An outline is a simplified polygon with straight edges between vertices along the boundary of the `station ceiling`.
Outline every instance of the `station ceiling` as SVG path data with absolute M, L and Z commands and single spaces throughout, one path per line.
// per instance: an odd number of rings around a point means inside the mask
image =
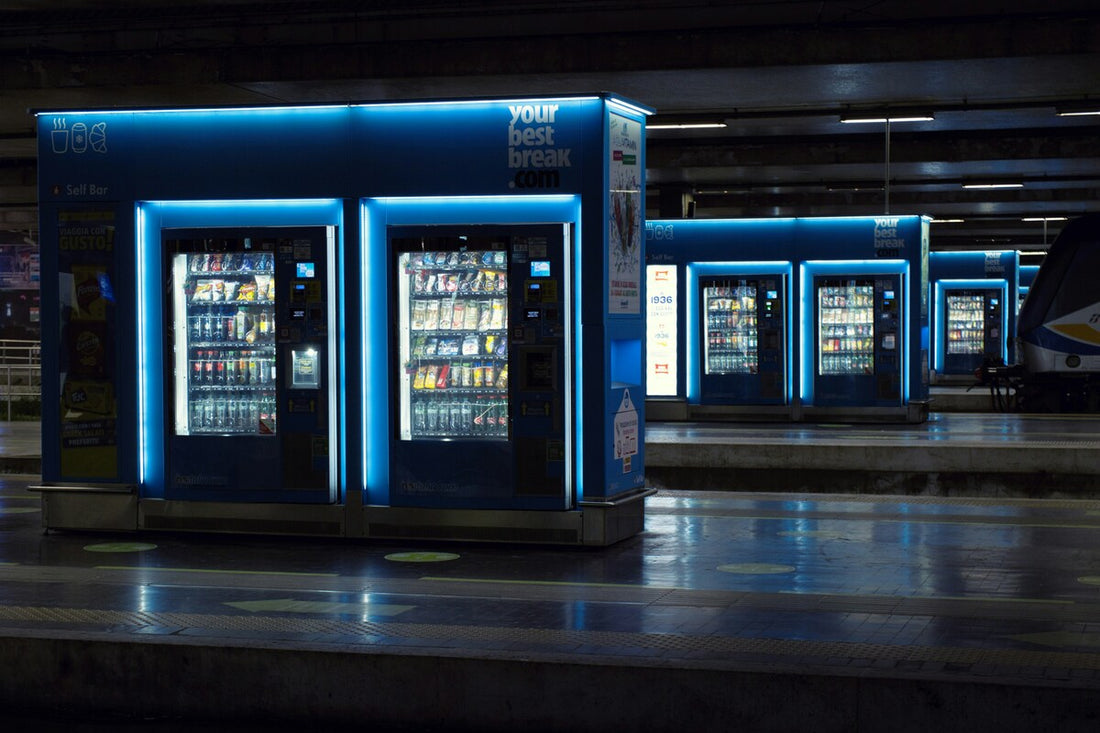
M 1100 211 L 1100 116 L 1061 116 L 1058 112 L 1100 110 L 1100 5 L 1094 1 L 751 0 L 732 2 L 697 0 L 376 0 L 372 2 L 249 0 L 0 0 L 0 242 L 37 238 L 36 165 L 32 109 L 129 106 L 301 103 L 614 91 L 657 109 L 650 125 L 704 123 L 712 128 L 650 129 L 647 146 L 647 216 L 696 218 L 924 214 L 931 216 L 933 249 L 1014 249 L 1038 253 L 1058 234 L 1063 218 Z M 933 118 L 914 122 L 841 123 L 848 116 Z M 974 189 L 973 184 L 1013 184 L 1012 188 Z

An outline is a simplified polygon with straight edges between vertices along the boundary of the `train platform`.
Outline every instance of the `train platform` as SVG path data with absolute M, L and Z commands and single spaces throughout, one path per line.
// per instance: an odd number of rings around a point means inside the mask
M 438 730 L 730 730 L 1094 730 L 1100 721 L 1100 498 L 1096 494 L 1100 416 L 933 413 L 923 425 L 650 423 L 646 431 L 647 471 L 652 487 L 644 534 L 604 549 L 446 543 L 398 543 L 163 533 L 126 534 L 42 532 L 39 495 L 26 488 L 38 481 L 39 424 L 0 422 L 0 706 L 0 720 L 45 731 L 190 730 L 197 725 L 242 731 L 290 723 L 308 729 Z
M 1100 415 L 1035 415 L 992 413 L 934 413 L 922 424 L 687 422 L 648 423 L 645 436 L 647 486 L 664 489 L 818 492 L 936 496 L 1048 498 L 1100 498 Z
M 33 477 L 8 474 L 0 486 L 0 721 L 43 731 L 149 731 L 286 729 L 402 731 L 899 731 L 1094 731 L 1100 723 L 1100 500 L 860 496 L 829 494 L 824 482 L 813 495 L 664 489 L 648 498 L 645 532 L 608 548 L 584 548 L 448 543 L 393 543 L 215 535 L 43 532 Z

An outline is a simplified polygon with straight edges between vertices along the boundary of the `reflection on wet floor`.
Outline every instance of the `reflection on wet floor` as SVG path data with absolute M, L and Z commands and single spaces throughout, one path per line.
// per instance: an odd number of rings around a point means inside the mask
M 645 534 L 604 549 L 496 545 L 408 544 L 208 535 L 43 533 L 25 481 L 7 478 L 0 493 L 0 626 L 18 629 L 58 628 L 119 633 L 297 642 L 515 650 L 613 658 L 644 654 L 667 660 L 734 664 L 737 659 L 798 661 L 842 668 L 901 669 L 913 664 L 964 674 L 991 663 L 1003 672 L 1047 679 L 1100 674 L 1100 502 L 966 500 L 668 492 L 649 498 Z

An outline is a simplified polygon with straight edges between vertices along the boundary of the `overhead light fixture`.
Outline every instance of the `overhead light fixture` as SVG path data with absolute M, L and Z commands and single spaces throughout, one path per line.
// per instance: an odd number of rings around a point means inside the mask
M 1079 105 L 1077 106 L 1064 106 L 1056 109 L 1056 115 L 1065 117 L 1078 116 L 1100 116 L 1100 103 L 1093 103 L 1088 106 Z
M 1053 216 L 1051 217 L 1027 217 L 1022 219 L 1023 222 L 1041 222 L 1064 221 L 1068 221 L 1068 217 L 1058 216 Z
M 919 122 L 934 121 L 934 117 L 930 114 L 919 114 L 915 115 L 881 116 L 844 116 L 840 118 L 840 123 L 851 124 L 884 123 L 888 122 L 892 123 L 901 122 Z
M 696 129 L 708 129 L 725 128 L 727 125 L 723 122 L 700 122 L 696 123 L 689 123 L 647 124 L 646 130 L 673 130 Z
M 961 185 L 965 189 L 979 190 L 998 189 L 1021 188 L 1025 185 L 1022 183 L 965 183 Z
M 940 224 L 947 223 L 964 223 L 966 219 L 959 218 L 937 219 L 933 218 L 930 223 L 936 223 Z

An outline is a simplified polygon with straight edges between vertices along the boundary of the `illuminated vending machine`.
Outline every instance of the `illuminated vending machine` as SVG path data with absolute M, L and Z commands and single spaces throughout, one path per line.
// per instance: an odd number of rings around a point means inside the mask
M 477 225 L 457 228 L 425 227 L 391 228 L 389 238 L 396 298 L 393 304 L 393 346 L 396 394 L 393 398 L 393 438 L 391 444 L 391 499 L 394 506 L 465 508 L 564 509 L 567 505 L 566 459 L 570 420 L 567 328 L 569 295 L 565 225 L 490 227 Z
M 940 331 L 938 341 L 942 358 L 937 360 L 937 372 L 942 375 L 958 375 L 970 380 L 986 358 L 1004 363 L 1007 358 L 1007 285 L 1003 282 L 989 281 L 955 285 L 950 280 L 936 282 L 938 300 L 937 309 L 942 316 L 939 320 Z
M 884 274 L 815 276 L 813 280 L 813 303 L 816 329 L 813 345 L 813 404 L 825 406 L 878 405 L 884 406 L 901 404 L 902 396 L 903 370 L 906 356 L 903 282 L 901 274 Z
M 170 362 L 165 411 L 167 417 L 166 498 L 308 502 L 332 502 L 335 484 L 328 448 L 333 431 L 332 284 L 330 276 L 334 227 L 252 229 L 248 230 L 166 229 L 161 232 L 165 248 L 167 317 L 165 353 Z
M 700 344 L 702 349 L 700 364 L 700 394 L 703 402 L 710 404 L 782 404 L 786 403 L 785 302 L 786 281 L 784 275 L 776 273 L 748 276 L 736 275 L 701 277 L 699 281 Z

